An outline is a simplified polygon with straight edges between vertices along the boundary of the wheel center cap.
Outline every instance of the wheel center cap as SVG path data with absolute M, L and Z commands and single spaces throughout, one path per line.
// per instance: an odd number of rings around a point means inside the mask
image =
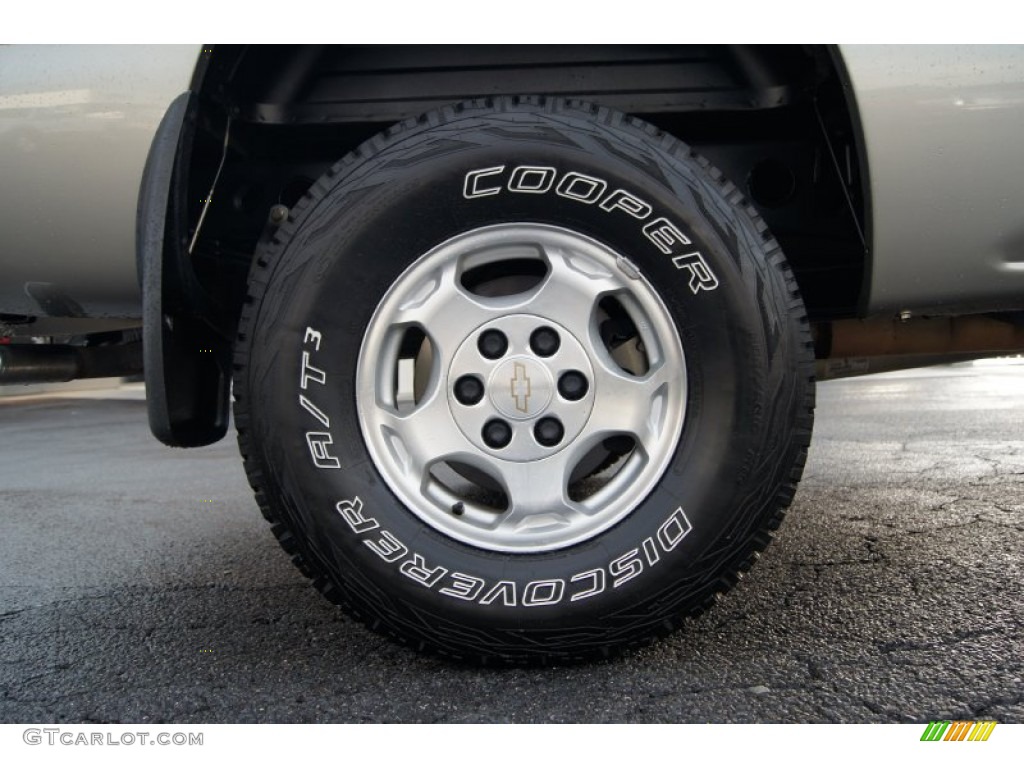
M 510 419 L 520 421 L 533 418 L 546 409 L 551 400 L 554 390 L 553 378 L 546 366 L 528 355 L 511 356 L 493 369 L 488 382 L 487 389 L 492 404 L 501 414 Z

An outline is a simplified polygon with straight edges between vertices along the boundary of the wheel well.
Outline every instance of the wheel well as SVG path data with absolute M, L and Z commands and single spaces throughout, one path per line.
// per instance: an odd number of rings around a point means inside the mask
M 339 158 L 390 124 L 441 105 L 470 98 L 524 94 L 576 97 L 635 114 L 678 137 L 706 156 L 744 191 L 768 223 L 794 269 L 812 320 L 855 316 L 860 306 L 867 267 L 865 181 L 854 122 L 845 96 L 837 54 L 825 46 L 214 46 L 192 85 L 200 98 L 176 191 L 188 231 L 177 234 L 190 245 L 189 271 L 195 273 L 195 312 L 230 340 L 244 296 L 245 279 L 258 239 L 267 232 L 269 211 L 274 205 L 294 206 L 312 182 Z

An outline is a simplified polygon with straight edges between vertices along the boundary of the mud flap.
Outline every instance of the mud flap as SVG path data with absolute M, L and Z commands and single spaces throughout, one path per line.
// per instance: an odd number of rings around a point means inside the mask
M 143 300 L 143 352 L 150 430 L 159 441 L 173 447 L 195 447 L 213 443 L 225 436 L 229 421 L 230 347 L 189 310 L 186 287 L 193 278 L 187 259 L 186 228 L 178 225 L 185 217 L 173 195 L 184 172 L 190 123 L 195 117 L 197 94 L 187 91 L 174 99 L 156 131 L 146 163 L 139 194 L 136 230 L 136 255 Z

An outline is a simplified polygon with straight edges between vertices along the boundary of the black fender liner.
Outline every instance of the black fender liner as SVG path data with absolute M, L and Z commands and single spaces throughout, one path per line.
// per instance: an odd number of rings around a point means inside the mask
M 138 200 L 136 228 L 136 258 L 143 299 L 143 354 L 149 424 L 154 436 L 169 447 L 196 447 L 216 442 L 226 434 L 229 422 L 230 346 L 193 310 L 189 299 L 197 282 L 189 260 L 183 190 L 187 185 L 187 161 L 198 104 L 197 93 L 190 91 L 181 94 L 171 103 L 156 132 L 145 165 Z

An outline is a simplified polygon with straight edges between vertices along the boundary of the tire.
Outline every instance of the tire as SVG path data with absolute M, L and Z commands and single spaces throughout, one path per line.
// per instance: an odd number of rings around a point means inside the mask
M 605 108 L 559 99 L 521 98 L 467 102 L 405 122 L 366 142 L 316 182 L 282 227 L 256 254 L 236 345 L 235 414 L 244 465 L 260 506 L 285 550 L 323 593 L 369 627 L 414 647 L 474 662 L 549 663 L 602 657 L 667 633 L 730 588 L 767 545 L 795 491 L 809 444 L 813 410 L 812 352 L 806 316 L 793 276 L 765 226 L 734 186 L 685 145 L 647 124 Z

